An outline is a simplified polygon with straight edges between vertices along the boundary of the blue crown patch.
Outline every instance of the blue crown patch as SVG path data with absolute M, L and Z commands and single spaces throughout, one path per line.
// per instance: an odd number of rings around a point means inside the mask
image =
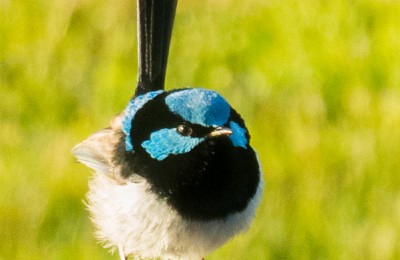
M 212 126 L 219 126 L 223 125 L 228 121 L 230 114 L 230 106 L 224 98 L 216 92 L 199 88 L 194 89 L 187 89 L 175 92 L 166 97 L 165 101 L 171 112 L 175 113 L 181 116 L 184 120 L 207 127 Z

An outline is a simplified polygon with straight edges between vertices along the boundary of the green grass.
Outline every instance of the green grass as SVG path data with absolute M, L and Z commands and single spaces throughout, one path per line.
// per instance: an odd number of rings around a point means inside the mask
M 252 134 L 252 144 L 258 152 L 266 181 L 264 196 L 254 224 L 248 233 L 238 236 L 206 259 L 400 259 L 400 33 L 400 2 L 374 0 L 334 1 L 290 0 L 204 1 L 180 1 L 177 12 L 166 87 L 201 86 L 220 91 L 246 120 Z M 123 109 L 133 92 L 136 82 L 136 4 L 133 0 L 110 1 L 88 0 L 80 1 L 0 0 L 0 235 L 0 259 L 116 259 L 98 245 L 92 235 L 93 229 L 82 201 L 87 190 L 88 169 L 76 163 L 70 153 L 71 148 L 90 134 L 108 124 L 110 118 Z

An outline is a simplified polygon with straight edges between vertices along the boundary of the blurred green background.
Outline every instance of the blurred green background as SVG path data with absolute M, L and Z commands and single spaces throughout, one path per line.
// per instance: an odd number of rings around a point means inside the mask
M 178 7 L 171 49 L 167 82 L 167 89 L 188 86 L 200 86 L 219 90 L 244 117 L 252 134 L 252 144 L 259 153 L 267 183 L 262 203 L 255 222 L 249 232 L 235 238 L 206 259 L 400 259 L 400 2 L 387 0 L 321 1 L 314 0 L 192 1 L 181 0 Z M 134 91 L 137 70 L 136 39 L 136 4 L 134 0 L 29 0 L 0 0 L 0 259 L 117 259 L 97 244 L 83 202 L 90 174 L 87 168 L 76 163 L 70 153 L 72 147 L 93 132 L 108 125 L 109 119 L 123 109 Z

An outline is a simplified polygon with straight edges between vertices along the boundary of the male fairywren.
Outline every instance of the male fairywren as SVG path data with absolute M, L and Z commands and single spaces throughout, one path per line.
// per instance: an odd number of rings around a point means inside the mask
M 94 169 L 96 173 L 90 184 L 90 189 L 87 198 L 92 220 L 96 226 L 98 238 L 108 247 L 114 248 L 119 247 L 124 255 L 137 255 L 144 258 L 181 259 L 198 259 L 220 246 L 235 234 L 248 228 L 254 216 L 262 191 L 262 179 L 256 155 L 249 143 L 250 137 L 244 122 L 237 112 L 217 92 L 196 88 L 167 91 L 152 91 L 132 99 L 124 112 L 112 122 L 111 126 L 94 134 L 74 148 L 73 152 L 79 161 Z
M 181 259 L 199 259 L 220 246 L 237 233 L 248 228 L 253 219 L 262 194 L 263 182 L 257 157 L 250 144 L 250 136 L 243 120 L 240 116 L 221 95 L 214 91 L 198 88 L 189 88 L 167 91 L 163 90 L 169 43 L 176 4 L 176 0 L 166 1 L 139 0 L 139 81 L 136 93 L 123 112 L 112 120 L 110 127 L 95 133 L 73 148 L 73 152 L 79 161 L 96 171 L 89 185 L 87 204 L 93 222 L 97 229 L 97 237 L 107 248 L 118 249 L 122 260 L 132 255 L 141 258 Z

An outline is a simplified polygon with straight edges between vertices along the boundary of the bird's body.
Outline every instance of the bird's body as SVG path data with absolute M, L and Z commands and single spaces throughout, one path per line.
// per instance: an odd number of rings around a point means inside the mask
M 204 89 L 182 89 L 167 92 L 161 91 L 150 92 L 133 99 L 123 113 L 112 122 L 111 127 L 97 132 L 74 148 L 74 153 L 79 160 L 96 171 L 90 183 L 90 188 L 87 198 L 88 207 L 97 230 L 98 238 L 107 248 L 122 248 L 125 255 L 136 255 L 144 258 L 181 259 L 199 259 L 220 246 L 237 233 L 247 229 L 252 221 L 261 196 L 263 183 L 256 155 L 249 143 L 250 137 L 242 119 L 218 93 Z
M 188 220 L 179 215 L 165 200 L 161 200 L 154 194 L 150 192 L 149 184 L 139 177 L 135 182 L 123 185 L 102 174 L 96 174 L 90 184 L 90 191 L 88 195 L 89 206 L 92 216 L 92 220 L 98 228 L 97 236 L 107 247 L 116 248 L 118 244 L 126 255 L 137 255 L 144 258 L 181 259 L 192 259 L 199 260 L 205 255 L 219 247 L 237 233 L 248 228 L 253 218 L 261 194 L 256 195 L 244 211 L 232 214 L 225 219 L 212 221 Z

